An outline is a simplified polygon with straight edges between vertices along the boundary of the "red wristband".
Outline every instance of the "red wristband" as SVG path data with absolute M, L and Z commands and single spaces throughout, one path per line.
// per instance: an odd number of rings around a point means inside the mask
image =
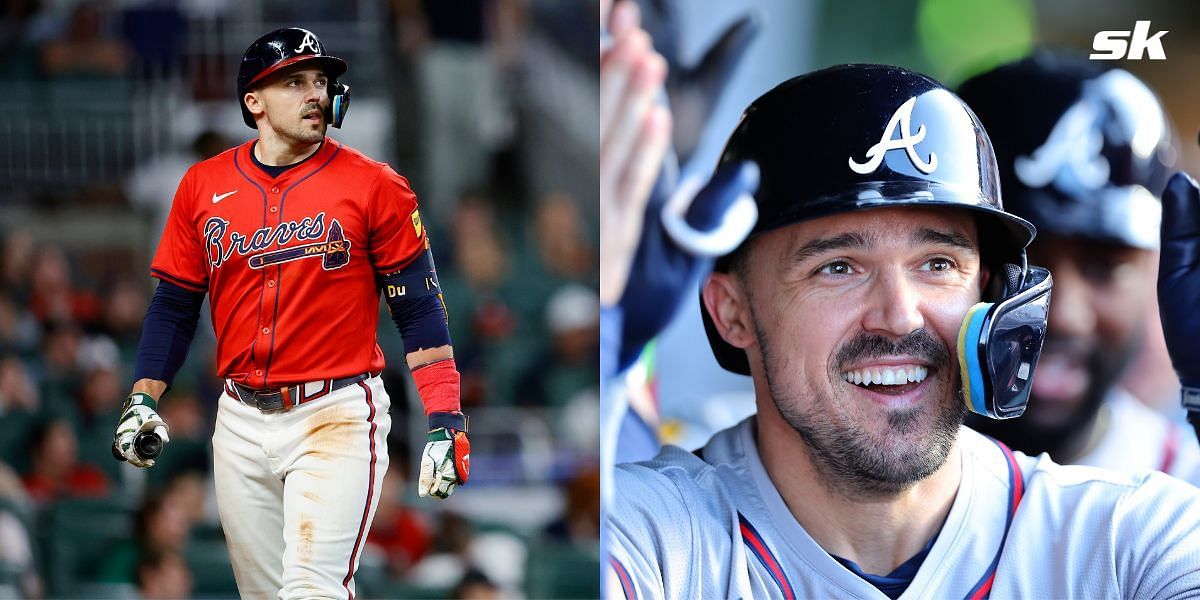
M 427 416 L 433 412 L 455 412 L 460 411 L 460 375 L 456 368 L 455 361 L 451 358 L 420 366 L 411 372 Z

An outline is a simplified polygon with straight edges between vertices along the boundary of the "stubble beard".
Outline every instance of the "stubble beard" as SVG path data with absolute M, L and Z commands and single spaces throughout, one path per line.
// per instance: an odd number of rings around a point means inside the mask
M 285 134 L 289 139 L 299 145 L 310 145 L 318 143 L 324 140 L 326 129 L 323 122 L 321 127 L 316 130 L 311 129 L 307 122 L 303 122 L 304 124 L 296 127 Z
M 788 369 L 787 360 L 778 361 L 770 337 L 754 319 L 755 331 L 763 355 L 765 376 L 770 394 L 781 416 L 799 435 L 809 449 L 815 470 L 823 486 L 834 493 L 849 499 L 887 498 L 909 488 L 933 474 L 946 462 L 967 411 L 962 395 L 961 385 L 947 380 L 952 371 L 947 361 L 929 374 L 943 379 L 931 393 L 944 399 L 934 409 L 937 413 L 930 430 L 918 445 L 887 444 L 887 439 L 878 440 L 854 421 L 853 414 L 836 410 L 834 399 L 817 385 L 809 384 L 799 391 L 784 387 L 779 376 Z M 915 407 L 887 413 L 887 434 L 910 436 L 917 432 L 929 407 Z M 801 410 L 800 398 L 812 398 L 812 410 Z M 831 385 L 838 374 L 830 373 Z

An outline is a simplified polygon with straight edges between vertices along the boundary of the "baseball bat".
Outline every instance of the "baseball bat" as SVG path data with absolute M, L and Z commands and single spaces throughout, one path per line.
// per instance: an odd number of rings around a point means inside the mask
M 135 436 L 133 446 L 134 450 L 138 457 L 144 460 L 154 459 L 160 454 L 163 446 L 162 438 L 156 433 L 152 431 L 140 432 Z M 126 461 L 125 457 L 121 453 L 114 439 L 111 449 L 113 457 L 121 461 Z

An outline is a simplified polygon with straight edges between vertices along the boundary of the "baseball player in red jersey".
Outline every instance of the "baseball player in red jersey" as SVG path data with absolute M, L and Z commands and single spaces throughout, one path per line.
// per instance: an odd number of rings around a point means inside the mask
M 420 467 L 419 494 L 445 498 L 468 479 L 469 461 L 466 418 L 459 409 L 459 384 L 432 255 L 413 192 L 404 176 L 325 135 L 328 125 L 339 127 L 349 104 L 349 86 L 338 81 L 347 64 L 328 54 L 313 32 L 291 27 L 266 34 L 247 49 L 238 75 L 238 94 L 245 122 L 259 132 L 257 138 L 192 167 L 181 181 L 150 273 L 161 281 L 146 316 L 132 389 L 116 432 L 113 452 L 138 467 L 153 466 L 155 450 L 142 444 L 147 439 L 169 441 L 167 427 L 155 410 L 191 343 L 204 294 L 208 294 L 217 342 L 217 369 L 224 382 L 213 439 L 217 504 L 242 598 L 354 598 L 353 579 L 388 465 L 389 397 L 378 376 L 386 361 L 375 339 L 381 290 L 404 340 L 407 360 L 429 419 L 430 431 Z

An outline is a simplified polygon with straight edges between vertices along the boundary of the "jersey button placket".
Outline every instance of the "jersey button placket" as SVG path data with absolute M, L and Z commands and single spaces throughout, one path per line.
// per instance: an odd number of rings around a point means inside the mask
M 266 310 L 263 311 L 264 319 L 260 324 L 260 331 L 265 347 L 269 349 L 271 345 L 271 327 L 277 316 L 274 311 L 277 305 L 278 288 L 276 290 L 277 276 L 265 279 L 265 285 L 271 291 L 263 295 Z M 279 210 L 280 186 L 271 186 L 270 195 L 267 199 L 267 210 L 271 217 L 267 219 L 267 225 L 271 227 L 278 227 L 282 220 L 282 215 Z M 279 273 L 280 265 L 271 267 L 273 273 Z M 256 375 L 263 376 L 263 369 L 256 371 Z M 278 244 L 272 249 L 279 249 Z

